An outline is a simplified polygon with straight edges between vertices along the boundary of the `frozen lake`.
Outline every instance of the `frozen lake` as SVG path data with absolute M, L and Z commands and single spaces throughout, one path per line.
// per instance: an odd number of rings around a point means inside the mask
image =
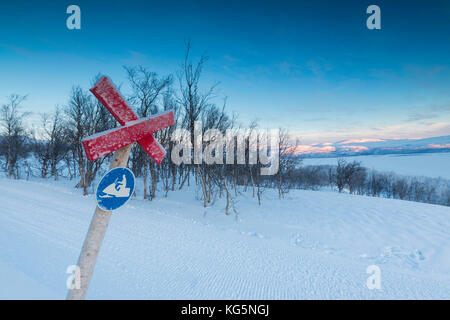
M 434 177 L 440 177 L 450 179 L 450 153 L 424 153 L 420 154 L 372 155 L 362 156 L 344 157 L 345 160 L 350 161 L 356 160 L 361 162 L 363 166 L 381 171 L 392 171 L 399 174 L 408 175 Z M 303 159 L 303 165 L 316 165 L 337 164 L 337 158 L 315 158 L 313 159 Z

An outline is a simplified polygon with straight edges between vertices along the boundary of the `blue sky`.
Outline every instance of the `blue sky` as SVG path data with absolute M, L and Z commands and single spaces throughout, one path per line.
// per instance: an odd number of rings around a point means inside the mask
M 14 93 L 29 95 L 24 108 L 35 113 L 51 111 L 57 105 L 64 105 L 74 83 L 89 89 L 93 77 L 99 73 L 109 75 L 116 84 L 124 84 L 124 94 L 127 89 L 123 65 L 135 66 L 141 64 L 162 75 L 176 73 L 183 58 L 185 39 L 192 40 L 194 58 L 206 53 L 209 57 L 204 74 L 204 86 L 220 81 L 220 97 L 228 96 L 228 108 L 238 113 L 243 123 L 256 119 L 265 127 L 287 127 L 305 143 L 320 143 L 352 138 L 415 138 L 450 134 L 450 1 L 364 1 L 233 1 L 75 1 L 17 1 L 0 3 L 0 103 L 4 102 L 7 95 Z M 82 15 L 82 30 L 67 30 L 66 25 L 66 7 L 72 4 L 80 5 Z M 366 25 L 366 7 L 376 3 L 381 9 L 382 30 L 367 30 Z

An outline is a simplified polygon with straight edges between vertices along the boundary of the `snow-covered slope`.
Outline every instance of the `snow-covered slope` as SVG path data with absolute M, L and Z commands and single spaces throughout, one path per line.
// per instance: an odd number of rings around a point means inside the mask
M 113 215 L 88 294 L 88 298 L 213 299 L 256 299 L 349 298 L 366 299 L 389 298 L 450 298 L 450 208 L 404 201 L 355 196 L 330 192 L 296 191 L 289 194 L 288 199 L 280 201 L 271 191 L 266 191 L 261 208 L 249 194 L 240 197 L 236 203 L 237 215 L 224 216 L 224 204 L 219 200 L 212 208 L 202 209 L 200 201 L 194 201 L 195 189 L 181 192 L 169 193 L 168 198 L 158 198 L 152 202 L 134 199 Z M 76 262 L 95 204 L 93 196 L 83 197 L 73 187 L 73 183 L 44 181 L 17 181 L 0 178 L 0 298 L 64 298 L 66 293 L 66 268 Z M 381 268 L 381 290 L 369 290 L 366 285 L 368 266 L 374 264 Z

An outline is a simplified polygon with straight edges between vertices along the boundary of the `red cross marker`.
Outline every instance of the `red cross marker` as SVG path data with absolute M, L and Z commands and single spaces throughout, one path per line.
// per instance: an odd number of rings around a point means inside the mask
M 112 152 L 116 151 L 110 169 L 121 167 L 126 167 L 128 161 L 132 143 L 136 142 L 154 159 L 156 163 L 160 164 L 166 153 L 164 149 L 154 138 L 151 134 L 174 124 L 174 114 L 172 110 L 146 118 L 140 119 L 125 102 L 125 100 L 107 77 L 102 77 L 94 86 L 91 91 L 109 111 L 122 126 L 114 129 L 96 134 L 81 140 L 88 160 L 93 161 Z M 78 269 L 79 285 L 70 288 L 66 299 L 84 299 L 92 276 L 98 255 L 111 215 L 111 211 L 107 211 L 97 206 L 82 248 L 77 265 Z
M 94 86 L 90 91 L 94 94 L 97 98 L 122 126 L 118 128 L 93 135 L 82 140 L 83 146 L 88 160 L 93 161 L 132 143 L 137 142 L 156 163 L 160 164 L 164 158 L 166 152 L 162 146 L 155 140 L 152 134 L 158 131 L 174 124 L 174 115 L 173 111 L 169 111 L 146 118 L 140 119 L 127 104 L 112 82 L 106 77 L 102 77 Z

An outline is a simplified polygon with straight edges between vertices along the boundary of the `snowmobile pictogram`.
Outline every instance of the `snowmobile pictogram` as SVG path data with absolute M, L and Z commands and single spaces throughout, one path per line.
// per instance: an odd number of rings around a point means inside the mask
M 131 189 L 126 187 L 127 180 L 125 175 L 123 175 L 123 179 L 120 181 L 116 178 L 115 182 L 107 186 L 102 192 L 103 193 L 107 195 L 100 195 L 98 196 L 102 198 L 123 197 L 129 197 Z

